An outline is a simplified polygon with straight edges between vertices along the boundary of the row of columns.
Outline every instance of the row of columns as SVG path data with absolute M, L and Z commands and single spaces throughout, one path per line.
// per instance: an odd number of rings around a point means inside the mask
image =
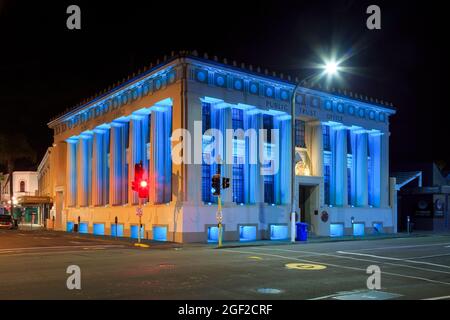
M 150 192 L 149 201 L 156 204 L 170 202 L 172 194 L 171 185 L 172 166 L 171 157 L 171 144 L 170 140 L 172 124 L 172 106 L 158 106 L 148 109 L 142 110 L 128 117 L 123 117 L 108 124 L 103 124 L 92 131 L 88 131 L 67 140 L 67 197 L 66 201 L 69 207 L 82 207 L 91 206 L 137 204 L 138 200 L 137 194 L 131 188 L 131 182 L 134 178 L 134 164 L 142 161 L 145 174 L 148 179 Z
M 370 204 L 376 207 L 388 207 L 389 184 L 388 179 L 389 166 L 388 162 L 389 136 L 375 130 L 365 130 L 359 127 L 346 127 L 341 124 L 333 123 L 330 127 L 330 150 L 331 154 L 330 161 L 330 204 L 337 206 L 343 206 L 352 205 L 362 207 L 369 205 L 369 191 L 372 196 Z M 330 125 L 317 121 L 310 121 L 305 124 L 305 142 L 310 162 L 310 171 L 312 176 L 324 177 L 324 160 L 323 125 Z M 347 160 L 347 142 L 351 142 L 352 160 L 350 180 L 351 188 L 350 192 L 352 199 L 348 199 Z M 347 130 L 350 130 L 350 139 L 347 141 Z M 322 191 L 321 203 L 324 204 L 324 195 Z M 369 168 L 371 172 L 371 178 L 368 182 Z M 368 160 L 370 151 L 371 168 Z
M 256 108 L 248 106 L 240 106 L 243 110 L 243 128 L 238 128 L 243 130 L 247 135 L 244 137 L 245 141 L 245 154 L 243 180 L 243 184 L 244 200 L 246 204 L 260 203 L 264 201 L 264 177 L 261 172 L 262 151 L 264 147 L 264 143 L 260 134 L 260 130 L 263 129 L 263 113 Z M 290 134 L 291 126 L 290 116 L 285 113 L 273 114 L 273 129 L 278 129 L 278 137 L 277 141 L 272 141 L 275 145 L 274 154 L 275 152 L 277 164 L 275 166 L 277 170 L 274 175 L 274 197 L 275 203 L 280 204 L 288 203 L 290 200 L 290 188 L 285 187 L 290 185 L 291 173 L 290 158 L 291 138 Z M 225 133 L 227 129 L 232 129 L 232 105 L 221 102 L 219 103 L 211 103 L 211 128 L 216 129 L 222 132 L 223 140 L 217 143 L 216 154 L 220 156 L 224 164 L 221 167 L 221 176 L 226 177 L 233 178 L 233 150 L 227 150 L 226 146 L 229 139 L 235 139 L 235 137 Z M 221 193 L 224 202 L 232 202 L 232 187 L 228 190 Z M 217 172 L 217 163 L 211 164 L 211 175 Z M 256 132 L 256 137 L 252 135 Z M 255 131 L 247 131 L 253 129 Z
M 385 194 L 384 185 L 387 189 L 388 184 L 386 171 L 388 167 L 387 160 L 387 137 L 378 131 L 370 131 L 359 128 L 349 128 L 339 124 L 334 124 L 329 127 L 331 160 L 330 161 L 330 204 L 336 206 L 342 206 L 351 205 L 362 207 L 369 205 L 369 190 L 372 197 L 370 203 L 373 207 L 387 206 L 387 197 Z M 323 176 L 324 159 L 322 126 L 330 124 L 324 124 L 316 121 L 306 124 L 305 136 L 306 144 L 311 160 L 311 173 L 315 176 Z M 347 156 L 348 145 L 347 132 L 350 129 L 350 139 L 352 154 L 352 161 L 350 179 L 352 200 L 348 199 Z M 371 172 L 369 184 L 369 170 Z M 368 159 L 370 151 L 370 164 Z

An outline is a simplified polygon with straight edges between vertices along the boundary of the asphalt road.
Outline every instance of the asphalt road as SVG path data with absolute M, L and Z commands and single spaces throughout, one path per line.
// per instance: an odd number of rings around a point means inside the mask
M 131 242 L 54 232 L 38 231 L 29 232 L 0 230 L 0 299 L 320 299 L 450 299 L 450 237 L 445 235 L 394 239 L 277 245 L 218 249 L 208 245 L 151 244 L 149 248 L 135 248 Z M 78 265 L 81 271 L 81 290 L 69 290 L 65 284 L 69 276 L 66 272 L 69 265 Z M 377 265 L 381 271 L 381 290 L 367 290 L 367 267 L 371 265 Z

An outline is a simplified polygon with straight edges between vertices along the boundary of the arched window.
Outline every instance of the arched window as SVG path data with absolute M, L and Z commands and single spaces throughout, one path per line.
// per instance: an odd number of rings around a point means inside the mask
M 25 181 L 20 181 L 20 192 L 25 192 Z

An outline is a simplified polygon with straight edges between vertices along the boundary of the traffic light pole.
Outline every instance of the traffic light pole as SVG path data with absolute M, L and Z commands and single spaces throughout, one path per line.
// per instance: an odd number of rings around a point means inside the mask
M 139 214 L 139 218 L 138 235 L 138 244 L 142 243 L 141 242 L 141 230 L 142 226 L 141 219 L 141 214 Z M 139 196 L 138 198 L 139 199 L 138 202 L 138 206 L 141 211 L 142 209 L 142 200 Z
M 221 201 L 221 197 L 219 194 L 218 199 L 218 218 L 217 216 L 218 222 L 218 247 L 221 247 L 222 245 L 222 238 L 223 234 L 222 229 L 222 208 Z

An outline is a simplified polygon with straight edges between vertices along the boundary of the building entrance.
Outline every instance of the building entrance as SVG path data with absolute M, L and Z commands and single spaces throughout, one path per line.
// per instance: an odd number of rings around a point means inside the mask
M 301 211 L 301 221 L 308 223 L 311 227 L 311 216 L 313 215 L 316 208 L 316 198 L 315 189 L 318 187 L 316 186 L 299 185 L 299 207 Z

